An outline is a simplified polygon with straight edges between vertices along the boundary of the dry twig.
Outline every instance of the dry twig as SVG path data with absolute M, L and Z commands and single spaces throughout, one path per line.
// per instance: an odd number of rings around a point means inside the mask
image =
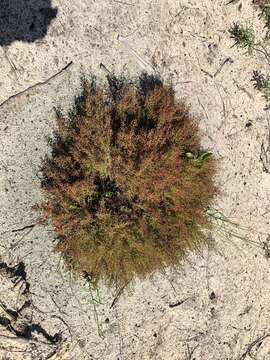
M 240 356 L 239 360 L 245 360 L 248 355 L 250 358 L 254 358 L 251 353 L 251 352 L 256 345 L 260 346 L 263 341 L 267 338 L 270 337 L 270 334 L 268 334 L 259 337 L 248 345 L 246 351 Z
M 53 75 L 46 80 L 45 81 L 41 81 L 11 96 L 5 100 L 1 103 L 0 102 L 0 107 L 1 107 L 10 101 L 10 100 L 15 98 L 29 91 L 38 86 L 46 85 L 50 81 L 59 75 L 64 71 L 70 67 L 73 63 L 72 61 L 65 66 L 63 68 Z
M 260 160 L 262 163 L 264 172 L 269 173 L 270 171 L 270 121 L 268 118 L 268 133 L 266 143 L 264 141 L 261 146 Z

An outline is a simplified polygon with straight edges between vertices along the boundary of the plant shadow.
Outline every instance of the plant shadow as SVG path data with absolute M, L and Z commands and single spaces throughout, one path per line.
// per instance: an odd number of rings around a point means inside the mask
M 48 28 L 51 22 L 57 15 L 58 9 L 52 7 L 51 0 L 1 0 L 0 21 L 0 46 L 6 46 L 12 44 L 14 41 L 33 42 L 46 36 Z

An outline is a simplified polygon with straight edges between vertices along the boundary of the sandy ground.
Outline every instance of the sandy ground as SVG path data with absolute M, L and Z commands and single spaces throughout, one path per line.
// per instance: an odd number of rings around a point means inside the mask
M 31 304 L 21 312 L 20 321 L 30 324 L 39 324 L 44 333 L 33 331 L 33 339 L 26 341 L 15 339 L 7 329 L 0 327 L 0 359 L 37 359 L 172 360 L 270 360 L 270 264 L 267 250 L 262 247 L 269 233 L 270 174 L 264 171 L 260 156 L 262 143 L 267 141 L 268 123 L 263 101 L 250 82 L 252 70 L 265 67 L 263 59 L 247 57 L 233 47 L 227 31 L 234 20 L 258 24 L 257 14 L 247 0 L 243 1 L 241 10 L 235 5 L 226 6 L 223 0 L 129 0 L 124 2 L 109 0 L 83 0 L 77 1 L 55 0 L 52 5 L 58 8 L 57 16 L 50 25 L 47 36 L 32 43 L 16 41 L 7 47 L 2 47 L 0 61 L 0 108 L 0 253 L 2 261 L 11 268 L 21 261 L 25 266 L 25 279 L 9 275 L 5 269 L 0 270 L 0 303 L 18 309 L 29 299 Z M 105 73 L 99 66 L 102 62 L 109 70 L 132 76 L 139 74 L 142 68 L 116 38 L 120 33 L 143 59 L 154 66 L 164 79 L 172 81 L 178 97 L 185 98 L 195 116 L 199 119 L 204 136 L 203 143 L 218 156 L 220 166 L 217 179 L 221 192 L 213 206 L 249 230 L 235 229 L 236 233 L 247 236 L 248 242 L 235 237 L 224 236 L 218 231 L 213 232 L 211 244 L 202 254 L 193 254 L 180 271 L 169 269 L 167 273 L 137 283 L 118 298 L 110 290 L 100 289 L 99 294 L 91 291 L 83 279 L 70 279 L 58 254 L 53 253 L 53 233 L 50 227 L 36 225 L 37 216 L 31 207 L 42 199 L 39 182 L 39 166 L 48 149 L 46 138 L 52 135 L 55 124 L 54 107 L 60 105 L 66 113 L 71 109 L 73 96 L 79 92 L 81 74 L 95 74 L 100 81 L 105 81 Z M 9 97 L 51 77 L 72 61 L 72 65 L 52 79 L 8 100 Z M 51 336 L 60 333 L 63 339 L 54 343 L 47 340 L 44 331 Z M 216 73 L 226 58 L 230 58 L 220 71 Z M 19 282 L 14 289 L 12 280 Z M 2 317 L 6 311 L 0 308 Z M 30 288 L 25 292 L 26 283 Z

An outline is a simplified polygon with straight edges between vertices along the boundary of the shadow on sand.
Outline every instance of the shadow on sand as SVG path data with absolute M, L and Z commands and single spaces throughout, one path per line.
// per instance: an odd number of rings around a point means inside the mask
M 51 6 L 51 0 L 1 0 L 0 11 L 0 46 L 6 46 L 17 40 L 27 42 L 33 42 L 46 36 L 48 28 L 51 22 L 57 15 L 58 9 Z

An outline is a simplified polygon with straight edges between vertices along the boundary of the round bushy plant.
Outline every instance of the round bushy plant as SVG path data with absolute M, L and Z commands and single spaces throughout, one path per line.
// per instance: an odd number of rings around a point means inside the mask
M 200 148 L 198 128 L 184 104 L 176 99 L 172 87 L 163 84 L 157 77 L 144 75 L 135 83 L 111 77 L 108 89 L 98 86 L 94 81 L 83 84 L 83 93 L 76 101 L 75 109 L 66 121 L 58 111 L 57 121 L 58 125 L 52 144 L 52 153 L 44 160 L 42 184 L 47 200 L 43 205 L 44 215 L 51 220 L 56 232 L 58 240 L 57 249 L 63 253 L 67 263 L 76 271 L 87 273 L 95 286 L 101 280 L 108 284 L 120 286 L 137 276 L 142 277 L 166 266 L 179 263 L 189 250 L 197 249 L 204 240 L 204 229 L 209 225 L 206 210 L 215 192 L 213 184 L 214 166 L 214 158 Z

